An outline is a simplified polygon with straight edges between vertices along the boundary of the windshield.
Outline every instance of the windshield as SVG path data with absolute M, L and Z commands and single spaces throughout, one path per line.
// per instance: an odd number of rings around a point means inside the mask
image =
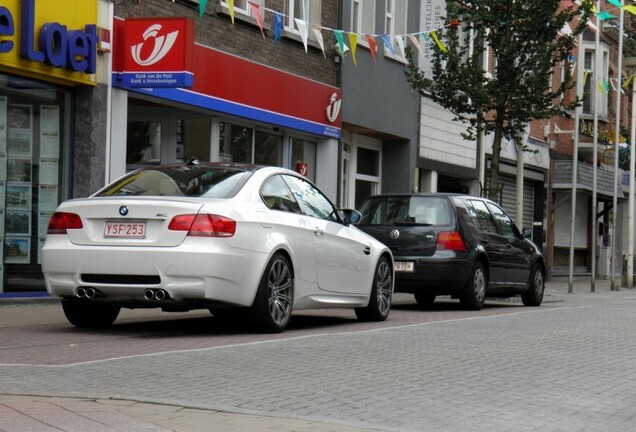
M 166 196 L 218 198 L 230 198 L 237 193 L 250 176 L 250 172 L 232 168 L 200 166 L 168 166 L 136 171 L 124 176 L 96 194 L 95 196 Z
M 446 197 L 422 196 L 379 196 L 367 199 L 363 204 L 360 209 L 362 216 L 357 225 L 423 225 L 427 226 L 438 225 L 450 225 L 452 220 L 450 203 Z

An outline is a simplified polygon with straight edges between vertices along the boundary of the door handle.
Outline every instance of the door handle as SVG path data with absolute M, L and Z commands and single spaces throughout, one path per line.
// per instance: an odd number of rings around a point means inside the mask
M 367 246 L 363 248 L 363 251 L 365 255 L 370 255 L 371 251 L 371 248 Z
M 325 231 L 317 227 L 315 227 L 313 231 L 316 236 L 321 237 L 323 234 L 324 236 Z

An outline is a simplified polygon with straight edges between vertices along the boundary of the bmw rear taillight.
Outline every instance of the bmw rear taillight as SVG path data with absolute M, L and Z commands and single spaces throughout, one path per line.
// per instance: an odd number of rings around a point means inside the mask
M 437 239 L 436 250 L 442 250 L 467 251 L 463 240 L 459 232 L 455 231 L 444 231 L 438 233 Z
M 168 229 L 176 231 L 188 231 L 188 236 L 209 237 L 231 237 L 235 234 L 236 228 L 236 221 L 222 216 L 210 214 L 189 214 L 175 216 L 170 223 Z
M 49 222 L 47 230 L 47 234 L 66 234 L 68 229 L 79 229 L 83 228 L 83 224 L 79 215 L 73 213 L 59 212 L 55 212 L 52 216 Z

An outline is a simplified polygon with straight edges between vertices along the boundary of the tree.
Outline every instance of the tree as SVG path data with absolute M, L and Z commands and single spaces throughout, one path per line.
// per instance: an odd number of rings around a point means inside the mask
M 560 96 L 575 86 L 571 67 L 564 67 L 565 77 L 557 88 L 552 88 L 549 78 L 556 66 L 562 62 L 572 63 L 572 56 L 579 34 L 584 31 L 592 8 L 592 2 L 585 0 L 582 6 L 567 0 L 447 0 L 446 26 L 438 31 L 438 36 L 445 46 L 446 50 L 438 49 L 432 54 L 432 77 L 419 68 L 411 50 L 407 54 L 408 64 L 405 72 L 408 83 L 424 97 L 429 97 L 468 125 L 464 139 L 475 140 L 482 132 L 494 134 L 492 159 L 488 184 L 488 195 L 493 200 L 498 192 L 501 145 L 504 138 L 518 142 L 530 121 L 563 114 L 581 102 L 576 98 L 569 104 L 562 102 Z M 495 66 L 491 75 L 484 70 L 483 60 L 487 47 L 492 53 Z M 573 32 L 562 31 L 569 22 Z

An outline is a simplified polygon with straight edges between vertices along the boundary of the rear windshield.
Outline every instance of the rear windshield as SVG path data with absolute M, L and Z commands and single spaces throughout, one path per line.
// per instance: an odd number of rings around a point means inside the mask
M 360 209 L 362 216 L 357 225 L 424 225 L 428 226 L 439 225 L 450 225 L 452 222 L 452 216 L 450 204 L 446 197 L 415 196 L 381 196 L 369 198 L 365 201 Z
M 202 166 L 178 166 L 162 167 L 146 170 L 135 171 L 119 179 L 99 192 L 94 196 L 163 196 L 221 198 L 230 198 L 237 193 L 251 175 L 251 172 L 231 168 Z

